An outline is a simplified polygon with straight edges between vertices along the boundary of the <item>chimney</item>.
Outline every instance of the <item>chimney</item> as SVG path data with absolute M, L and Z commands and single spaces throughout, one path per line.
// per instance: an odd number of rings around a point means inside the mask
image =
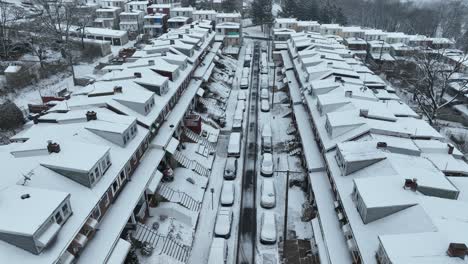
M 191 26 L 190 24 L 190 28 L 194 28 L 194 27 L 193 23 Z M 198 23 L 197 22 L 197 24 L 198 24 Z
M 174 39 L 170 39 L 170 45 L 174 45 L 175 43 Z
M 53 144 L 53 142 L 49 140 L 48 142 L 47 149 L 49 153 L 59 153 L 60 151 L 60 146 L 59 144 L 54 142 Z
M 448 154 L 453 154 L 454 148 L 453 144 L 448 143 L 447 145 L 448 147 Z
M 359 116 L 363 117 L 367 117 L 369 112 L 369 110 L 367 109 L 360 109 Z
M 341 82 L 342 80 L 343 79 L 339 76 L 335 76 L 335 82 Z
M 405 183 L 403 188 L 406 189 L 411 189 L 412 191 L 416 191 L 418 186 L 417 181 L 417 179 L 415 178 L 411 179 L 405 179 Z
M 38 116 L 34 116 L 33 118 L 33 122 L 34 124 L 38 124 L 39 123 Z
M 188 34 L 190 33 L 190 31 L 187 27 L 187 29 L 185 29 L 185 33 Z
M 387 143 L 385 142 L 377 142 L 377 148 L 386 148 L 387 147 Z
M 113 88 L 114 92 L 115 93 L 122 93 L 122 86 L 114 86 L 114 90 Z
M 94 111 L 87 111 L 86 115 L 87 121 L 96 120 L 97 120 L 97 113 Z M 115 91 L 115 88 L 114 89 Z
M 450 243 L 447 252 L 448 256 L 453 257 L 458 257 L 462 259 L 464 259 L 468 252 L 466 244 L 462 243 Z
M 137 78 L 141 78 L 142 76 L 143 75 L 139 72 L 134 72 L 134 77 Z
M 148 65 L 150 66 L 155 65 L 155 61 L 153 60 L 148 60 Z
M 326 56 L 324 55 L 320 55 L 321 60 L 322 59 L 325 59 Z
M 351 98 L 353 94 L 353 92 L 348 90 L 349 91 L 345 91 L 345 97 L 347 97 Z
M 181 39 L 183 39 L 183 35 L 182 34 L 178 34 L 178 38 Z

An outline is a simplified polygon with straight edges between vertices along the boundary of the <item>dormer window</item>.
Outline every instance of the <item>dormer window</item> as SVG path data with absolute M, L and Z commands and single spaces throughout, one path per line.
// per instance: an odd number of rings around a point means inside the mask
M 60 212 L 60 211 L 56 213 L 55 216 L 55 220 L 59 225 L 62 224 L 63 220 L 62 216 Z

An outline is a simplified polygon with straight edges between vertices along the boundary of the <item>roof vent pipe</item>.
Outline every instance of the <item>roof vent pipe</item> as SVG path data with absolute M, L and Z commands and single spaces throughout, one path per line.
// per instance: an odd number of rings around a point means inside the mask
M 362 117 L 368 117 L 369 110 L 367 109 L 360 109 L 360 111 L 359 115 Z
M 351 98 L 353 94 L 353 92 L 349 90 L 347 91 L 345 91 L 345 97 L 347 97 Z

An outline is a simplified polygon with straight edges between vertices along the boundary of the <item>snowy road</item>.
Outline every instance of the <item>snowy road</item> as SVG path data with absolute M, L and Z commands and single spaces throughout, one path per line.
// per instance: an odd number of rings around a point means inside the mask
M 246 143 L 244 164 L 243 169 L 242 193 L 239 228 L 239 237 L 237 257 L 237 263 L 243 264 L 246 263 L 255 263 L 255 248 L 257 225 L 255 200 L 256 192 L 256 172 L 257 150 L 257 133 L 258 129 L 257 125 L 258 117 L 258 102 L 257 97 L 258 93 L 259 55 L 259 49 L 256 43 L 254 50 L 253 59 L 253 65 L 251 74 L 249 106 L 248 109 L 248 128 L 245 136 L 247 140 Z

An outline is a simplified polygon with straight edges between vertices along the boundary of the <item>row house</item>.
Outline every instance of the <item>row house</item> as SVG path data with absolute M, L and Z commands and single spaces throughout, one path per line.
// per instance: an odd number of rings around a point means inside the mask
M 164 14 L 168 16 L 170 16 L 171 5 L 169 4 L 153 4 L 149 6 L 148 5 L 147 12 L 148 14 L 159 13 Z
M 110 7 L 106 8 L 101 8 L 96 10 L 96 18 L 93 22 L 94 27 L 113 29 L 118 29 L 119 27 L 119 15 L 122 11 L 123 10 L 119 7 Z
M 240 24 L 241 23 L 229 22 L 222 22 L 224 23 L 220 23 L 216 24 L 216 30 L 217 34 L 223 38 L 224 47 L 225 46 L 240 46 L 242 42 L 242 28 Z
M 274 28 L 277 29 L 288 29 L 297 30 L 297 22 L 298 22 L 296 18 L 276 18 L 274 22 Z
M 192 97 L 179 101 L 185 90 L 190 89 L 193 96 L 201 83 L 190 80 L 201 56 L 210 50 L 215 34 L 200 30 L 206 33 L 203 42 L 190 58 L 172 50 L 172 45 L 168 44 L 166 54 L 157 56 L 141 51 L 127 63 L 113 68 L 92 85 L 85 87 L 65 101 L 59 102 L 47 112 L 41 114 L 25 125 L 25 129 L 11 138 L 11 144 L 0 147 L 0 158 L 8 163 L 2 166 L 7 176 L 0 180 L 1 211 L 7 213 L 0 222 L 0 263 L 92 263 L 123 262 L 131 244 L 123 238 L 136 222 L 148 217 L 148 201 L 155 193 L 162 176 L 157 167 L 165 154 L 164 148 L 149 148 L 151 141 L 163 142 L 174 132 L 165 131 L 157 133 L 167 119 L 177 123 L 182 120 L 178 113 L 171 115 L 171 111 L 179 103 L 190 105 Z M 34 219 L 24 217 L 24 210 L 34 214 Z
M 192 20 L 192 18 L 190 17 L 182 16 L 172 17 L 172 16 L 167 20 L 168 28 L 173 29 L 177 29 L 182 27 L 182 26 L 191 24 Z
M 409 40 L 409 36 L 402 32 L 387 32 L 387 34 L 385 38 L 385 41 L 389 44 L 395 44 L 397 43 L 408 44 Z
M 372 41 L 379 40 L 385 41 L 385 36 L 386 38 L 387 33 L 382 31 L 383 30 L 375 29 L 365 29 L 364 32 L 364 40 L 368 41 Z
M 193 16 L 193 12 L 196 10 L 192 7 L 176 7 L 170 9 L 170 16 L 171 18 L 176 17 L 183 17 L 192 18 Z
M 147 9 L 148 7 L 151 3 L 147 1 L 130 1 L 125 4 L 125 11 L 128 12 L 140 10 L 139 11 L 147 12 Z
M 358 38 L 363 39 L 364 37 L 364 31 L 361 27 L 351 26 L 345 26 L 342 28 L 342 32 L 340 36 L 344 38 L 344 39 L 353 38 Z
M 119 25 L 120 29 L 125 31 L 139 34 L 144 31 L 143 30 L 144 21 L 144 17 L 145 11 L 135 10 L 134 11 L 124 12 L 120 13 L 119 18 L 120 16 L 120 21 Z
M 465 212 L 455 209 L 465 206 L 466 201 L 458 200 L 462 192 L 462 184 L 455 186 L 451 180 L 458 175 L 468 175 L 468 165 L 459 151 L 450 144 L 446 144 L 444 137 L 423 120 L 394 94 L 394 89 L 384 84 L 377 89 L 376 83 L 381 82 L 363 63 L 355 59 L 344 57 L 340 60 L 331 56 L 317 56 L 317 62 L 308 61 L 311 55 L 306 47 L 301 53 L 294 48 L 306 42 L 303 36 L 292 36 L 288 43 L 289 50 L 282 53 L 289 89 L 302 94 L 296 95 L 298 102 L 304 105 L 310 119 L 312 131 L 326 166 L 324 174 L 318 173 L 313 177 L 324 177 L 331 188 L 314 188 L 314 204 L 319 208 L 318 215 L 319 221 L 327 221 L 315 226 L 321 229 L 328 251 L 320 255 L 323 260 L 339 263 L 408 263 L 417 261 L 450 263 L 465 258 L 467 240 L 459 237 L 451 226 L 456 225 L 465 226 Z M 304 67 L 305 63 L 328 64 L 332 67 Z M 383 51 L 382 43 L 374 40 L 376 51 Z M 331 194 L 334 200 L 327 204 L 322 202 Z M 416 246 L 401 247 L 401 245 L 426 245 L 421 250 Z M 387 230 L 398 230 L 398 232 L 389 234 Z M 310 122 L 302 118 L 295 122 Z M 328 205 L 331 210 L 319 210 Z M 337 67 L 348 70 L 331 70 Z M 442 217 L 448 221 L 438 221 Z M 334 49 L 331 42 L 329 49 Z M 330 226 L 330 221 L 337 222 Z M 294 79 L 300 80 L 295 84 Z
M 343 29 L 339 24 L 321 24 L 320 27 L 320 33 L 323 35 L 342 35 Z
M 193 21 L 201 21 L 206 20 L 216 22 L 216 18 L 218 13 L 214 10 L 205 10 L 201 9 L 203 10 L 194 10 L 192 15 Z
M 101 8 L 120 8 L 122 11 L 125 10 L 125 3 L 128 1 L 124 0 L 100 0 L 101 2 Z
M 301 32 L 303 31 L 308 32 L 320 32 L 320 24 L 316 21 L 297 21 L 296 31 Z
M 223 22 L 241 23 L 241 14 L 239 13 L 218 13 L 216 16 L 216 24 L 225 23 Z
M 154 14 L 149 14 L 144 16 L 144 32 L 150 36 L 155 37 L 159 36 L 166 32 L 168 27 L 168 19 L 166 14 L 160 13 L 152 13 Z

